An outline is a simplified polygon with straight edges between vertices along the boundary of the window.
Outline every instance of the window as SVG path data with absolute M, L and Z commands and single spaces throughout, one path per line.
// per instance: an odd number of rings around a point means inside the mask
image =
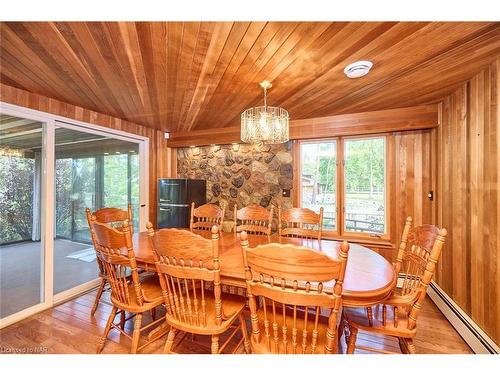
M 331 140 L 300 141 L 300 168 L 301 172 L 300 191 L 300 205 L 318 212 L 323 206 L 324 214 L 324 230 L 333 235 L 368 236 L 382 237 L 388 234 L 386 223 L 386 150 L 386 138 L 381 136 L 366 138 L 343 138 Z M 344 160 L 339 165 L 338 160 Z
M 302 207 L 309 208 L 318 213 L 322 206 L 324 210 L 323 227 L 326 230 L 331 230 L 335 231 L 337 226 L 336 214 L 337 210 L 336 178 L 337 170 L 337 149 L 335 141 L 324 141 L 326 142 L 304 143 L 301 146 L 301 193 Z
M 344 228 L 346 232 L 365 232 L 379 234 L 385 234 L 385 138 L 372 138 L 368 139 L 349 139 L 344 142 L 344 158 L 345 162 L 344 175 L 344 203 L 345 211 Z

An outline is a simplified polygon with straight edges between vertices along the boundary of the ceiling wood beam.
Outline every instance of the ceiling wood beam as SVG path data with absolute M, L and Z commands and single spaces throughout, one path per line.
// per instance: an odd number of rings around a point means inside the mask
M 304 139 L 325 138 L 350 135 L 361 135 L 427 129 L 439 126 L 438 104 L 420 106 L 378 111 L 323 117 L 290 121 L 290 140 Z M 217 144 L 240 143 L 240 127 L 235 127 L 171 133 L 167 143 L 167 147 L 184 147 Z

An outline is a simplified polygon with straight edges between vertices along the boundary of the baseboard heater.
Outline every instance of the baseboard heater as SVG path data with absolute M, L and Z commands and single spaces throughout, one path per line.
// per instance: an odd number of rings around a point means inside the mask
M 464 340 L 476 354 L 500 354 L 500 349 L 488 335 L 461 309 L 433 280 L 428 291 L 428 295 Z

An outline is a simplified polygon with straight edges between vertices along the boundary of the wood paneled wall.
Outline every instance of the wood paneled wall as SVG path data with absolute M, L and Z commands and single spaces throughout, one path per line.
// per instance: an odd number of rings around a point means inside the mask
M 9 86 L 4 84 L 0 84 L 0 101 L 49 113 L 113 129 L 120 130 L 150 138 L 149 150 L 149 218 L 154 224 L 156 221 L 156 211 L 157 177 L 170 177 L 175 172 L 171 170 L 168 157 L 171 153 L 171 149 L 167 149 L 165 140 L 162 132 L 117 118 L 96 112 L 23 90 Z
M 393 169 L 391 187 L 391 214 L 392 242 L 398 247 L 406 217 L 411 216 L 415 225 L 431 223 L 434 202 L 427 197 L 428 193 L 433 190 L 432 179 L 431 130 L 421 130 L 423 131 L 403 132 L 395 134 L 392 139 L 394 149 L 393 156 Z
M 377 111 L 339 115 L 290 121 L 290 140 L 299 140 L 370 134 L 427 129 L 438 127 L 439 112 L 437 103 L 418 106 Z M 241 142 L 240 127 L 228 127 L 224 128 L 171 133 L 168 143 L 170 147 L 202 146 L 203 145 L 237 143 Z
M 437 204 L 435 218 L 437 224 L 446 228 L 449 234 L 437 271 L 435 279 L 440 286 L 496 343 L 500 345 L 500 274 L 498 270 L 500 221 L 500 198 L 499 194 L 500 178 L 500 157 L 498 146 L 500 140 L 498 95 L 500 58 L 492 64 L 461 86 L 451 95 L 445 98 L 442 104 L 442 125 L 433 131 L 435 137 L 437 177 Z

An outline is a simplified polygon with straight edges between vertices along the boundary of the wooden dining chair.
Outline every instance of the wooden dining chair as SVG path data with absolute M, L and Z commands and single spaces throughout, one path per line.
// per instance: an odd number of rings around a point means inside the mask
M 416 350 L 413 340 L 416 334 L 418 316 L 425 298 L 427 289 L 431 281 L 444 244 L 447 233 L 446 229 L 430 225 L 423 225 L 412 228 L 412 219 L 408 216 L 404 229 L 396 261 L 394 265 L 396 274 L 402 282 L 400 287 L 396 287 L 392 293 L 380 304 L 372 307 L 362 308 L 344 308 L 343 319 L 346 324 L 346 331 L 347 353 L 353 353 L 357 349 L 386 353 L 387 351 L 361 346 L 356 346 L 356 339 L 359 330 L 374 333 L 391 336 L 398 339 L 400 349 L 402 353 L 415 354 Z
M 98 222 L 107 224 L 119 230 L 121 229 L 123 222 L 128 221 L 131 230 L 133 233 L 132 212 L 131 204 L 128 204 L 128 210 L 124 210 L 117 208 L 103 208 L 92 213 L 89 208 L 86 208 L 86 215 L 88 224 L 90 229 L 90 225 L 91 217 L 94 216 Z M 93 306 L 91 310 L 91 316 L 94 316 L 103 293 L 106 287 L 107 281 L 103 266 L 98 256 L 96 259 L 98 266 L 99 272 L 100 284 L 98 288 Z M 94 247 L 96 246 L 95 239 L 92 231 L 90 231 L 91 237 Z
M 237 206 L 235 203 L 234 208 L 234 232 L 237 233 L 244 231 L 253 234 L 260 234 L 269 235 L 271 234 L 273 214 L 273 206 L 270 211 L 259 205 L 251 205 L 237 210 Z
M 307 208 L 292 208 L 282 211 L 280 205 L 279 209 L 278 222 L 278 231 L 280 236 L 289 237 L 293 237 L 315 239 L 321 240 L 322 235 L 323 215 L 323 207 L 320 208 L 319 214 Z
M 244 297 L 231 295 L 222 295 L 220 277 L 219 240 L 219 234 L 217 226 L 213 226 L 211 233 L 211 239 L 206 239 L 201 236 L 186 230 L 176 229 L 161 229 L 155 233 L 150 222 L 147 228 L 163 293 L 164 303 L 166 307 L 166 320 L 171 328 L 164 349 L 164 353 L 171 353 L 174 339 L 179 330 L 187 333 L 211 336 L 211 354 L 220 354 L 238 331 L 242 331 L 242 338 L 233 352 L 237 350 L 243 342 L 248 354 L 250 349 L 243 312 L 246 301 Z M 230 329 L 237 319 L 239 322 L 222 346 L 219 345 L 219 336 Z M 206 283 L 214 284 L 212 290 L 206 290 Z
M 150 275 L 140 279 L 133 247 L 131 229 L 128 220 L 124 221 L 120 230 L 111 227 L 105 223 L 98 222 L 93 214 L 90 219 L 90 229 L 95 239 L 95 248 L 104 270 L 105 276 L 111 288 L 111 294 L 112 310 L 107 321 L 103 335 L 98 345 L 97 353 L 101 352 L 111 329 L 117 329 L 132 341 L 130 353 L 135 353 L 154 340 L 150 339 L 139 347 L 139 341 L 141 332 L 164 320 L 164 318 L 158 319 L 142 327 L 142 317 L 145 312 L 152 311 L 163 303 L 159 281 L 157 275 Z M 114 323 L 115 317 L 119 312 L 126 312 L 131 313 L 127 320 L 135 317 L 132 336 L 125 332 L 123 322 L 118 325 Z M 156 339 L 162 336 L 157 336 Z
M 342 300 L 342 289 L 348 256 L 349 246 L 346 241 L 340 245 L 338 259 L 332 259 L 325 254 L 309 248 L 292 245 L 272 243 L 249 248 L 247 232 L 242 232 L 241 236 L 247 289 L 251 318 L 251 347 L 253 353 L 296 354 L 317 353 L 338 353 L 338 339 L 337 324 L 340 320 L 340 312 Z M 327 316 L 321 315 L 321 310 L 326 310 Z M 261 299 L 258 307 L 257 298 Z
M 220 228 L 222 228 L 224 219 L 225 211 L 225 207 L 223 204 L 222 208 L 217 205 L 208 203 L 195 208 L 195 204 L 196 203 L 192 202 L 191 209 L 190 230 L 197 229 L 202 230 L 206 230 L 210 231 L 213 225 L 216 225 Z

